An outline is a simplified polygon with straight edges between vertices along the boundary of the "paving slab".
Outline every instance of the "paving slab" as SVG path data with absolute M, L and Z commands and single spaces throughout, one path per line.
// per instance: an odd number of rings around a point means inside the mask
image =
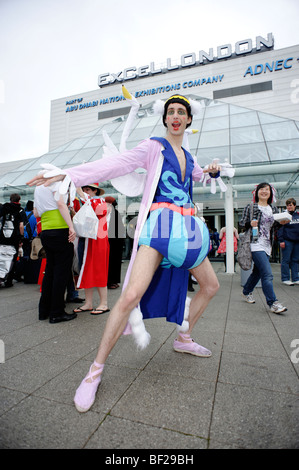
M 122 336 L 107 359 L 101 383 L 92 409 L 86 414 L 78 413 L 73 404 L 74 393 L 95 357 L 108 314 L 95 317 L 86 312 L 78 314 L 77 318 L 70 322 L 53 325 L 38 320 L 39 286 L 16 283 L 10 289 L 0 288 L 0 338 L 5 353 L 0 364 L 0 449 L 95 449 L 115 453 L 127 450 L 189 450 L 194 456 L 199 450 L 226 449 L 298 449 L 299 443 L 299 286 L 287 287 L 280 282 L 280 264 L 273 264 L 274 289 L 279 300 L 287 305 L 288 311 L 281 316 L 269 312 L 261 287 L 254 290 L 256 304 L 248 305 L 242 297 L 239 266 L 234 274 L 225 274 L 222 262 L 212 262 L 213 266 L 221 287 L 192 331 L 194 339 L 212 351 L 211 358 L 200 358 L 175 352 L 172 345 L 177 333 L 175 324 L 167 323 L 164 318 L 144 321 L 151 336 L 150 345 L 144 350 L 139 352 L 131 336 Z M 109 308 L 113 307 L 120 294 L 121 288 L 108 291 Z M 70 313 L 77 305 L 66 303 L 66 311 Z M 122 280 L 129 263 L 125 260 L 122 266 Z M 200 290 L 196 284 L 194 292 L 187 293 L 191 298 Z M 94 306 L 98 305 L 99 298 L 94 292 Z

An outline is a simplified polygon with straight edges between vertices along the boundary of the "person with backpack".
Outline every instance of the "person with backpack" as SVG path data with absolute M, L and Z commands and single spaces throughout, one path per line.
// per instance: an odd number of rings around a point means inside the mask
M 33 202 L 34 201 L 28 200 L 26 205 L 25 208 L 26 219 L 26 223 L 24 227 L 24 235 L 23 246 L 24 256 L 30 256 L 31 247 L 31 243 L 33 239 L 37 236 L 37 221 L 35 216 L 33 212 Z
M 15 252 L 12 257 L 12 261 L 10 269 L 5 279 L 5 287 L 12 287 L 15 268 L 17 260 L 19 247 L 21 246 L 24 232 L 24 225 L 26 221 L 26 217 L 24 209 L 21 207 L 20 202 L 21 198 L 19 194 L 13 193 L 10 197 L 10 202 L 3 204 L 0 208 L 0 245 L 7 246 L 7 252 L 12 251 L 8 249 L 10 247 L 14 248 Z

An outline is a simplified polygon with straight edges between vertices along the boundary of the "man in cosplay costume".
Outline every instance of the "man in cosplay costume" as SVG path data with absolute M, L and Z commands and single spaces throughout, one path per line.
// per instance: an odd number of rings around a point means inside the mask
M 71 181 L 78 187 L 88 183 L 92 174 L 94 180 L 102 182 L 111 179 L 118 178 L 128 173 L 133 174 L 137 168 L 143 168 L 147 170 L 143 193 L 136 229 L 132 255 L 127 272 L 122 293 L 109 315 L 95 361 L 77 390 L 74 400 L 77 411 L 87 412 L 94 402 L 97 389 L 100 383 L 105 361 L 121 334 L 131 332 L 140 348 L 146 347 L 150 338 L 144 327 L 143 318 L 166 316 L 167 320 L 179 324 L 178 336 L 173 345 L 175 351 L 188 353 L 201 357 L 211 357 L 211 352 L 198 344 L 190 337 L 192 329 L 219 288 L 219 283 L 207 256 L 210 244 L 209 233 L 207 228 L 200 218 L 194 216 L 194 206 L 192 202 L 192 181 L 202 181 L 204 173 L 209 173 L 212 177 L 219 175 L 220 167 L 215 162 L 203 170 L 196 162 L 188 151 L 181 148 L 185 131 L 192 121 L 193 110 L 196 103 L 180 95 L 175 95 L 162 103 L 163 123 L 167 129 L 166 138 L 152 138 L 142 141 L 137 147 L 98 161 L 68 169 L 53 177 L 53 173 L 48 174 L 49 180 L 38 175 L 27 184 L 47 184 L 63 180 L 62 185 L 68 187 Z M 186 301 L 189 270 L 201 287 L 193 298 Z

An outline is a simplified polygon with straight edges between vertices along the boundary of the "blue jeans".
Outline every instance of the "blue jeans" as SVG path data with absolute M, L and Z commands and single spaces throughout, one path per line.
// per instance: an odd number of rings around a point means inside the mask
M 253 291 L 259 280 L 261 280 L 262 288 L 264 294 L 266 299 L 267 304 L 270 306 L 277 300 L 273 288 L 273 276 L 269 259 L 270 257 L 263 251 L 258 251 L 256 252 L 252 252 L 252 257 L 254 264 L 253 270 L 246 283 L 243 288 L 243 294 L 247 295 Z
M 285 248 L 281 250 L 282 254 L 281 271 L 281 280 L 284 281 L 290 280 L 290 269 L 291 271 L 291 278 L 294 283 L 299 280 L 298 270 L 299 256 L 299 242 L 296 242 L 285 240 Z

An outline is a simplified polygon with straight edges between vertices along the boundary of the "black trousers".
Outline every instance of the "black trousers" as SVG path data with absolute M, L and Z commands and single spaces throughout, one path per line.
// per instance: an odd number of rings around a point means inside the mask
M 56 229 L 54 230 L 44 230 L 41 234 L 41 240 L 46 253 L 47 262 L 42 285 L 42 291 L 39 306 L 39 319 L 56 318 L 64 314 L 64 297 L 67 284 L 70 274 L 73 260 L 74 248 L 74 244 L 68 242 L 69 229 Z

